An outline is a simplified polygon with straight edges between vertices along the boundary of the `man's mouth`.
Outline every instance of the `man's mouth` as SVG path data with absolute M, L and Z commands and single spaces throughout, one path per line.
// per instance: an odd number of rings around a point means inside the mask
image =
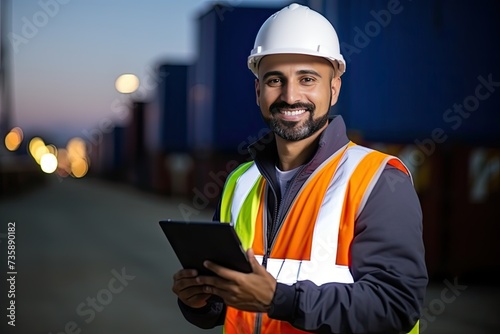
M 269 112 L 275 117 L 284 121 L 297 122 L 307 117 L 307 113 L 313 114 L 315 109 L 313 104 L 303 103 L 288 104 L 283 101 L 282 101 L 271 104 Z
M 295 116 L 300 115 L 306 112 L 308 110 L 304 109 L 300 109 L 298 110 L 280 110 L 280 112 L 286 116 Z

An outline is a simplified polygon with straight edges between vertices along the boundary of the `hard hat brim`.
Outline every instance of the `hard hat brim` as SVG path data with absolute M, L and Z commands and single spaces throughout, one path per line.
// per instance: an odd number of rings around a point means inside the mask
M 268 50 L 263 52 L 259 52 L 259 47 L 252 49 L 251 54 L 248 58 L 248 67 L 257 78 L 258 76 L 258 66 L 262 58 L 269 55 L 282 54 L 298 54 L 314 56 L 323 58 L 328 60 L 332 65 L 337 72 L 340 77 L 345 71 L 346 66 L 345 61 L 341 54 L 336 55 L 332 57 L 331 54 L 327 54 L 319 52 L 312 52 L 308 49 L 292 48 L 288 48 Z

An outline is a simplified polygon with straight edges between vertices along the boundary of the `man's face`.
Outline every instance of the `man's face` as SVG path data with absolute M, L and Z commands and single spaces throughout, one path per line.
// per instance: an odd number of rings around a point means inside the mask
M 258 72 L 258 79 L 255 84 L 257 103 L 260 107 L 263 119 L 277 135 L 288 141 L 298 141 L 307 138 L 319 130 L 323 130 L 327 123 L 329 107 L 336 103 L 341 84 L 340 77 L 334 77 L 334 68 L 328 60 L 315 56 L 291 54 L 267 55 L 260 62 Z

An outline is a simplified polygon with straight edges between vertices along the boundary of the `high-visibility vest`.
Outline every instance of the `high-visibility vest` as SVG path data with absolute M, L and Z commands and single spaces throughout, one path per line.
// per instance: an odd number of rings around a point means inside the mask
M 318 167 L 308 178 L 299 191 L 284 218 L 283 223 L 271 245 L 267 245 L 267 192 L 266 181 L 253 161 L 241 165 L 230 174 L 225 183 L 221 204 L 221 221 L 233 223 L 245 249 L 252 247 L 257 259 L 261 264 L 266 250 L 269 252 L 266 267 L 279 283 L 291 285 L 298 281 L 309 280 L 318 285 L 330 282 L 353 283 L 353 278 L 349 269 L 350 259 L 349 249 L 354 236 L 355 222 L 363 208 L 373 188 L 387 164 L 391 165 L 410 175 L 409 171 L 399 159 L 355 144 L 351 142 Z M 224 328 L 225 334 L 268 333 L 279 333 L 284 334 L 307 333 L 292 326 L 287 322 L 271 319 L 264 313 L 245 312 L 227 306 Z M 410 333 L 418 334 L 418 322 Z

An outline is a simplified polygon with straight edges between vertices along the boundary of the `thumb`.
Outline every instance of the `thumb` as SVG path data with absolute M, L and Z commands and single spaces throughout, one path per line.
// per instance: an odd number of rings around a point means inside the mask
M 252 248 L 249 248 L 247 251 L 247 256 L 251 265 L 253 271 L 260 266 L 260 264 L 257 260 L 255 256 L 254 252 Z

